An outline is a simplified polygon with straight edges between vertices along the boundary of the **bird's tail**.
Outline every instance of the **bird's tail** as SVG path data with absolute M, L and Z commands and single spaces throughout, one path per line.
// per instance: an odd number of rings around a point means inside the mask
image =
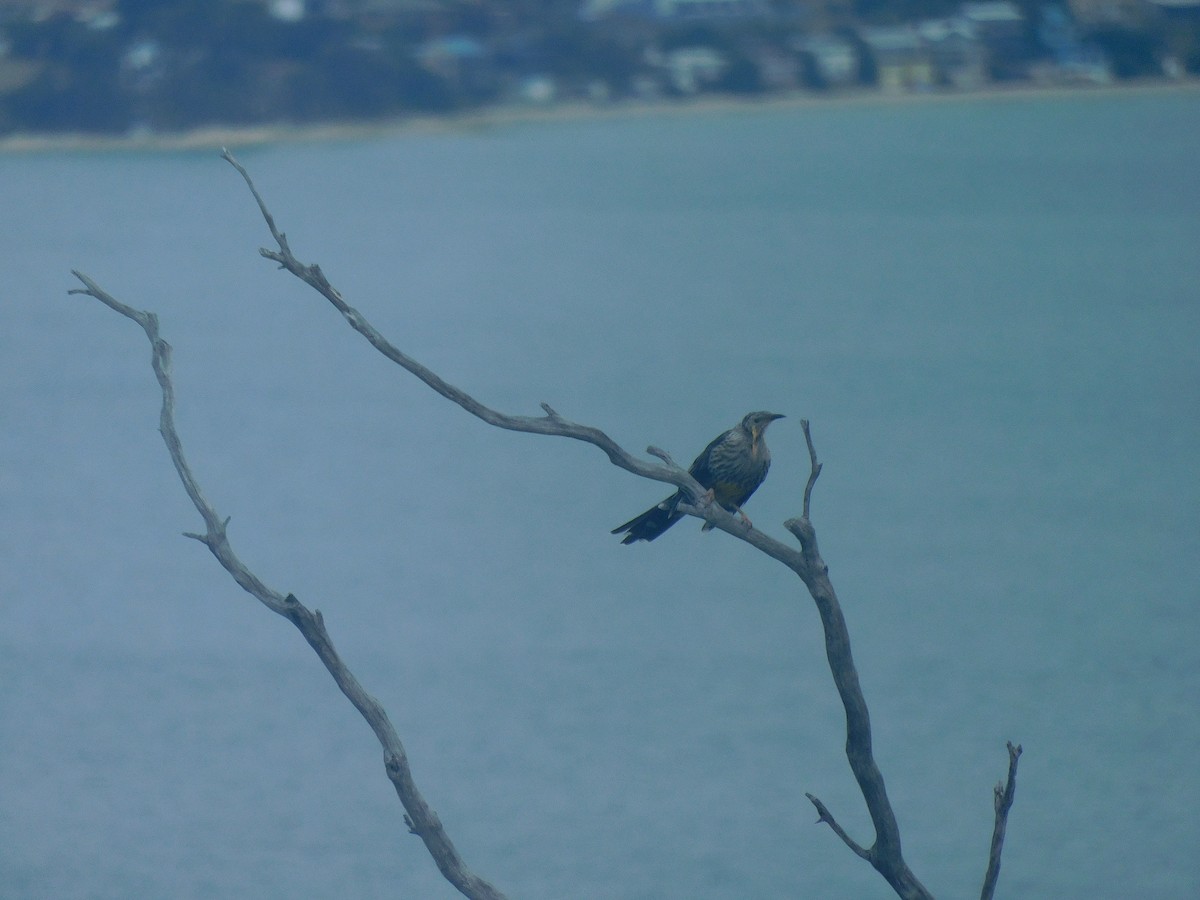
M 631 544 L 639 540 L 652 541 L 666 531 L 684 515 L 676 511 L 679 499 L 678 493 L 611 531 L 615 534 L 625 533 L 622 544 Z

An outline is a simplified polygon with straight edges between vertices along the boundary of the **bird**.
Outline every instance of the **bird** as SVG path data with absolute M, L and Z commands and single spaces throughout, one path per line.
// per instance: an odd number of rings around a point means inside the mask
M 751 524 L 742 507 L 764 480 L 770 467 L 770 455 L 764 439 L 765 430 L 771 422 L 785 416 L 757 410 L 744 416 L 740 423 L 715 438 L 690 465 L 689 472 L 701 486 L 707 489 L 710 500 L 714 500 L 731 513 L 740 514 L 748 528 Z M 621 544 L 632 544 L 640 540 L 653 541 L 683 517 L 677 506 L 687 497 L 682 489 L 650 509 L 612 530 L 611 534 L 625 534 Z M 707 522 L 702 526 L 703 531 L 711 530 L 713 526 Z

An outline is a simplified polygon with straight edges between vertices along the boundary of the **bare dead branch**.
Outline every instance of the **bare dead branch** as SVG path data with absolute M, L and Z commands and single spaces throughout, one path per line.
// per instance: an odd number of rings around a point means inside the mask
M 221 519 L 212 505 L 205 498 L 185 458 L 174 420 L 175 397 L 170 372 L 170 346 L 159 336 L 158 319 L 153 313 L 137 310 L 116 300 L 85 274 L 73 272 L 85 287 L 68 293 L 89 295 L 142 326 L 152 346 L 152 366 L 162 391 L 160 430 L 172 461 L 189 497 L 205 522 L 207 533 L 186 535 L 204 543 L 237 583 L 269 609 L 291 621 L 314 649 L 336 683 L 374 731 L 384 751 L 385 769 L 406 811 L 406 820 L 412 832 L 420 836 L 441 872 L 460 892 L 473 900 L 505 900 L 502 893 L 467 868 L 434 811 L 428 805 L 414 783 L 403 746 L 382 705 L 366 691 L 337 654 L 319 611 L 306 608 L 292 593 L 285 596 L 265 586 L 235 555 L 225 535 L 229 519 Z
M 811 494 L 822 467 L 818 460 L 808 420 L 801 421 L 809 452 L 811 471 L 804 490 L 802 518 L 786 520 L 785 526 L 799 541 L 804 560 L 801 576 L 817 607 L 824 631 L 827 660 L 845 712 L 847 733 L 846 748 L 847 759 L 862 793 L 876 832 L 874 844 L 865 851 L 845 833 L 819 801 L 808 795 L 817 807 L 819 815 L 854 852 L 870 862 L 901 897 L 921 899 L 932 897 L 908 867 L 903 858 L 898 824 L 888 798 L 884 781 L 873 755 L 873 742 L 868 708 L 859 681 L 851 650 L 848 628 L 825 564 L 819 553 L 815 530 L 809 518 Z
M 679 511 L 703 518 L 715 527 L 751 545 L 792 569 L 803 581 L 816 604 L 824 630 L 828 662 L 846 713 L 848 762 L 862 792 L 876 832 L 875 842 L 866 851 L 840 831 L 843 840 L 871 863 L 905 900 L 925 900 L 931 896 L 903 860 L 898 825 L 873 753 L 869 715 L 851 653 L 847 626 L 826 566 L 819 554 L 815 531 L 809 517 L 811 493 L 821 470 L 807 421 L 802 422 L 812 466 L 804 494 L 802 517 L 784 523 L 801 544 L 798 551 L 747 525 L 717 504 L 705 501 L 703 488 L 665 453 L 651 446 L 648 452 L 669 464 L 665 467 L 649 465 L 634 458 L 599 429 L 568 422 L 555 415 L 537 419 L 499 413 L 443 379 L 392 345 L 330 284 L 317 265 L 304 265 L 293 255 L 246 170 L 226 151 L 223 155 L 248 184 L 279 250 L 260 249 L 261 254 L 295 275 L 327 299 L 356 331 L 388 358 L 473 415 L 497 427 L 530 433 L 568 437 L 591 443 L 603 450 L 613 464 L 640 476 L 673 484 L 687 491 L 691 502 L 680 503 Z
M 871 861 L 871 853 L 853 840 L 836 821 L 823 802 L 810 793 L 806 793 L 806 797 L 813 803 L 818 813 L 818 823 L 825 822 L 834 832 L 854 853 L 867 861 Z
M 812 490 L 823 466 L 818 462 L 814 444 L 812 439 L 809 420 L 803 418 L 800 423 L 805 437 L 810 459 L 810 474 L 803 494 L 802 511 L 802 518 L 806 520 L 810 519 L 810 506 Z
M 994 792 L 995 823 L 991 844 L 988 865 L 981 894 L 981 900 L 992 900 L 997 882 L 1001 865 L 1001 858 L 1008 816 L 1014 801 L 1016 785 L 1015 781 L 1019 758 L 1022 753 L 1022 747 L 1009 741 L 1007 745 L 1009 763 L 1006 783 L 996 785 Z
M 613 464 L 642 477 L 672 484 L 698 496 L 704 491 L 681 467 L 657 466 L 638 459 L 626 451 L 600 429 L 569 422 L 543 402 L 544 417 L 509 415 L 492 409 L 448 382 L 394 346 L 355 309 L 348 304 L 326 278 L 318 265 L 304 265 L 293 254 L 284 235 L 279 229 L 247 171 L 228 151 L 224 150 L 221 156 L 239 172 L 255 199 L 279 250 L 260 248 L 261 255 L 276 262 L 322 295 L 340 312 L 347 322 L 387 358 L 416 376 L 434 390 L 490 425 L 513 431 L 568 437 L 592 444 L 606 453 Z
M 641 477 L 671 484 L 684 490 L 696 503 L 685 511 L 705 519 L 715 527 L 750 543 L 763 552 L 797 571 L 804 564 L 801 555 L 792 548 L 754 529 L 746 529 L 744 524 L 718 504 L 698 503 L 706 492 L 684 468 L 677 465 L 664 453 L 648 450 L 668 464 L 660 466 L 644 462 L 631 454 L 600 429 L 568 421 L 543 403 L 544 417 L 509 415 L 490 408 L 465 391 L 447 382 L 431 370 L 393 345 L 357 310 L 348 304 L 316 264 L 306 265 L 296 258 L 245 168 L 225 149 L 221 155 L 241 176 L 250 190 L 279 249 L 259 248 L 263 257 L 272 260 L 314 289 L 336 308 L 351 327 L 387 358 L 414 375 L 435 391 L 486 423 L 503 429 L 534 434 L 565 437 L 592 444 L 602 450 L 614 465 Z
M 669 466 L 677 466 L 670 453 L 656 446 L 652 445 L 646 448 L 646 453 L 662 460 Z
M 756 530 L 715 503 L 708 502 L 700 485 L 665 452 L 651 446 L 647 452 L 663 461 L 663 467 L 634 458 L 599 429 L 568 421 L 543 402 L 544 417 L 513 416 L 496 411 L 448 382 L 394 346 L 339 294 L 316 265 L 306 265 L 297 260 L 246 170 L 226 151 L 222 156 L 240 173 L 257 203 L 278 250 L 260 249 L 261 255 L 272 260 L 317 291 L 339 311 L 345 320 L 383 355 L 474 416 L 493 426 L 528 433 L 567 437 L 593 444 L 603 451 L 614 465 L 639 476 L 676 485 L 686 494 L 678 510 L 699 517 L 788 566 L 802 579 L 817 607 L 824 632 L 828 663 L 846 714 L 846 755 L 873 822 L 876 838 L 868 849 L 854 841 L 815 797 L 808 795 L 823 822 L 857 855 L 871 863 L 901 897 L 922 900 L 931 896 L 903 860 L 898 824 L 873 754 L 869 714 L 852 657 L 846 622 L 820 553 L 810 515 L 811 495 L 821 470 L 807 419 L 801 422 L 810 456 L 810 474 L 804 490 L 801 517 L 783 523 L 799 542 L 798 550 Z M 333 674 L 341 665 L 328 640 L 319 612 L 310 613 L 291 594 L 284 598 L 257 583 L 233 556 L 225 536 L 226 520 L 222 523 L 201 496 L 185 464 L 166 411 L 172 401 L 167 369 L 169 348 L 157 338 L 157 324 L 152 315 L 127 308 L 104 293 L 81 274 L 88 293 L 143 325 L 155 349 L 155 370 L 164 389 L 164 436 L 188 492 L 206 520 L 207 532 L 201 539 L 244 587 L 271 608 L 295 622 Z M 386 768 L 408 812 L 406 819 L 412 831 L 422 836 L 446 876 L 463 892 L 477 888 L 480 896 L 499 896 L 492 887 L 442 859 L 460 862 L 436 818 L 416 793 L 399 743 L 378 704 L 353 681 L 339 684 L 375 729 L 385 747 Z M 1009 788 L 997 794 L 997 831 L 988 875 L 993 887 L 1015 778 L 1016 756 L 1010 744 Z

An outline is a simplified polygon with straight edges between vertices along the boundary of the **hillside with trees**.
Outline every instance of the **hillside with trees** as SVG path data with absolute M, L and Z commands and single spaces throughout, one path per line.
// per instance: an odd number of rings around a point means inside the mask
M 497 103 L 546 104 L 563 101 L 665 100 L 704 93 L 757 94 L 803 90 L 929 91 L 974 89 L 996 82 L 1090 84 L 1145 78 L 1183 79 L 1200 73 L 1200 0 L 1113 3 L 959 2 L 927 0 L 806 3 L 758 0 L 302 0 L 112 0 L 0 0 L 0 133 L 167 133 L 214 125 L 352 122 L 475 109 Z

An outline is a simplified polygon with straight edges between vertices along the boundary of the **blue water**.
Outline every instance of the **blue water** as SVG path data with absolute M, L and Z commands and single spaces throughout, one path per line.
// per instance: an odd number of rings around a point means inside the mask
M 127 303 L 156 311 L 174 349 L 179 428 L 196 473 L 242 558 L 270 585 L 321 609 L 340 652 L 398 726 L 420 786 L 471 866 L 514 898 L 885 898 L 891 890 L 814 819 L 805 791 L 818 795 L 862 843 L 870 825 L 843 756 L 844 727 L 812 603 L 790 573 L 736 541 L 685 522 L 654 544 L 623 547 L 607 531 L 667 492 L 616 470 L 592 447 L 487 429 L 382 360 L 315 295 L 256 255 L 270 239 L 240 179 L 215 153 L 70 153 L 0 157 L 0 895 L 6 898 L 455 897 L 404 823 L 374 739 L 291 626 L 252 602 L 184 531 L 200 530 L 156 432 L 159 400 L 143 333 L 93 300 L 65 295 L 77 267 Z M 757 526 L 790 541 L 780 523 L 798 512 L 809 464 L 797 419 L 809 417 L 825 468 L 814 495 L 814 520 L 847 616 L 884 772 L 913 870 L 940 897 L 978 895 L 1007 739 L 1024 746 L 999 896 L 1191 898 L 1200 895 L 1200 703 L 1200 481 L 1195 474 L 1200 436 L 1200 97 L 1183 92 L 728 112 L 541 124 L 241 151 L 291 243 L 398 345 L 498 409 L 536 415 L 543 400 L 567 417 L 599 426 L 635 452 L 653 442 L 683 462 L 751 408 L 787 413 L 769 432 L 775 467 L 748 509 Z

